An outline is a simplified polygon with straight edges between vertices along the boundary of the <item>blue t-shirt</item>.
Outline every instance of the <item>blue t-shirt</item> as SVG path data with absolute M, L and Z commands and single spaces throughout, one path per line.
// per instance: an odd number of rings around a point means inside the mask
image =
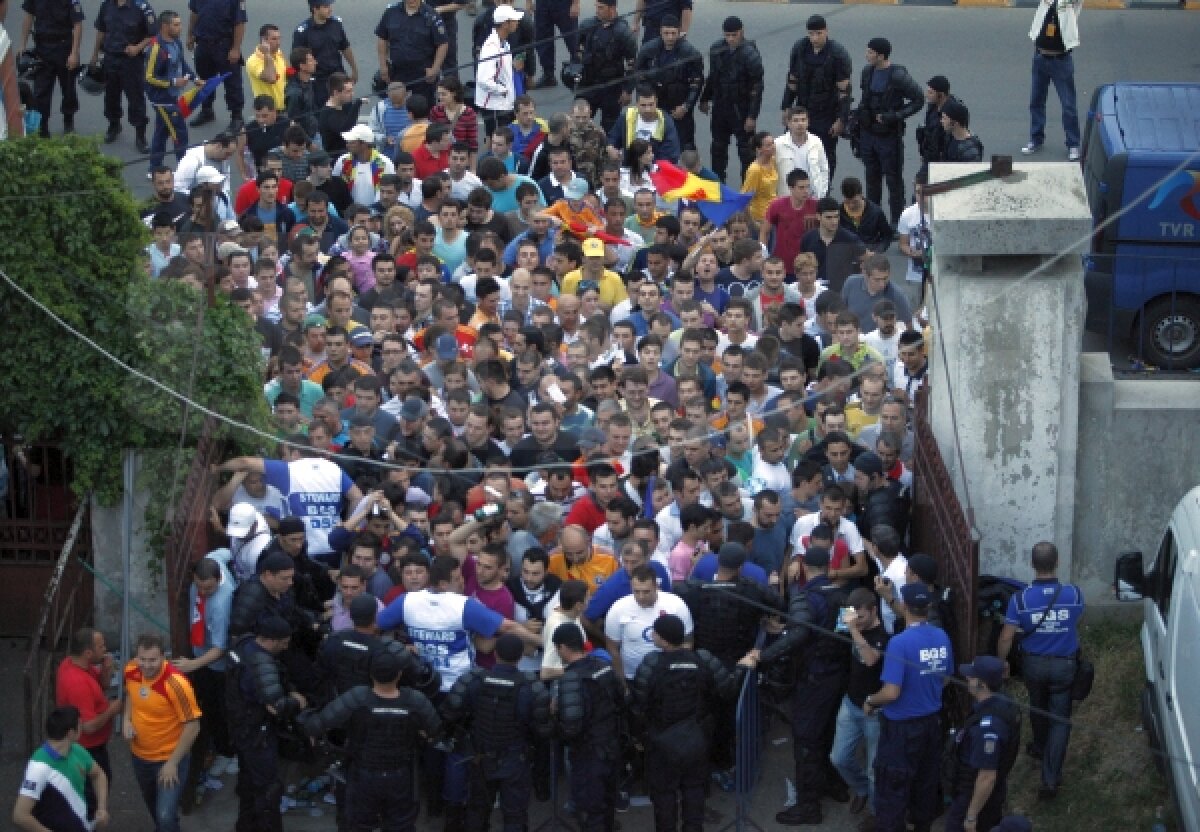
M 941 707 L 944 680 L 954 666 L 952 649 L 949 637 L 941 628 L 925 623 L 909 627 L 889 641 L 885 654 L 881 680 L 885 684 L 894 684 L 901 688 L 899 699 L 882 707 L 882 713 L 890 720 L 906 720 L 927 716 L 938 712 Z
M 715 579 L 718 566 L 718 556 L 713 553 L 708 553 L 699 558 L 694 566 L 690 577 L 695 580 L 710 581 Z M 750 580 L 765 588 L 769 587 L 769 576 L 767 572 L 755 563 L 745 562 L 740 571 L 741 576 Z
M 781 570 L 789 544 L 794 515 L 781 513 L 780 520 L 770 529 L 756 528 L 754 539 L 751 544 L 747 563 L 754 563 L 768 573 Z
M 1015 626 L 1021 639 L 1022 650 L 1031 655 L 1044 655 L 1064 657 L 1073 656 L 1079 649 L 1077 627 L 1084 610 L 1084 599 L 1079 588 L 1071 584 L 1062 585 L 1055 579 L 1036 580 L 1022 592 L 1011 595 L 1006 617 L 1006 624 Z M 1053 609 L 1048 609 L 1053 599 Z
M 630 574 L 622 568 L 605 580 L 596 590 L 584 611 L 584 616 L 591 621 L 602 621 L 615 602 L 632 593 Z M 671 591 L 671 581 L 667 570 L 660 562 L 651 560 L 648 564 L 657 576 L 659 588 L 664 591 Z

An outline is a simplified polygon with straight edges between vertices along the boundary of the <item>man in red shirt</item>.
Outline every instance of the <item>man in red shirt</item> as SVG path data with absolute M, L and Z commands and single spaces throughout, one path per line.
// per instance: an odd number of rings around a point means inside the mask
M 806 231 L 815 226 L 817 215 L 817 201 L 810 196 L 810 182 L 808 173 L 802 168 L 796 168 L 789 172 L 786 180 L 790 195 L 774 199 L 769 205 L 759 232 L 760 242 L 767 246 L 770 233 L 774 229 L 774 245 L 771 250 L 772 255 L 783 260 L 788 270 L 789 277 L 793 277 L 795 256 L 800 252 L 800 242 Z
M 442 123 L 431 124 L 426 132 L 425 142 L 413 151 L 414 169 L 416 177 L 423 180 L 435 174 L 447 169 L 449 162 L 449 155 L 452 138 L 449 125 Z
M 79 710 L 81 735 L 79 741 L 105 773 L 111 787 L 112 770 L 106 745 L 112 733 L 112 720 L 122 707 L 119 700 L 109 700 L 105 692 L 111 681 L 114 668 L 112 657 L 108 654 L 104 633 L 86 627 L 75 631 L 70 642 L 70 653 L 59 666 L 56 675 L 55 702 L 58 707 L 69 705 Z M 95 799 L 89 782 L 86 792 L 89 818 L 94 813 Z
M 605 508 L 618 493 L 619 488 L 617 472 L 613 466 L 605 461 L 588 465 L 586 470 L 591 487 L 586 497 L 576 500 L 564 521 L 564 525 L 577 525 L 583 527 L 590 535 L 606 522 Z

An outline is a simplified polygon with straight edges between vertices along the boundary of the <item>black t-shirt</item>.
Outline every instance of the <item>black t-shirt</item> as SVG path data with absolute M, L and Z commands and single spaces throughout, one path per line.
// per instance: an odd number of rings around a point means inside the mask
M 873 648 L 880 653 L 880 659 L 872 666 L 867 666 L 860 659 L 857 648 L 853 652 L 853 656 L 847 691 L 847 695 L 851 702 L 857 706 L 861 707 L 866 697 L 879 691 L 882 685 L 881 676 L 883 665 L 883 656 L 890 637 L 881 624 L 863 633 L 864 640 Z
M 1061 53 L 1067 51 L 1062 36 L 1061 26 L 1057 12 L 1057 4 L 1052 2 L 1047 12 L 1035 43 L 1036 48 L 1050 52 Z

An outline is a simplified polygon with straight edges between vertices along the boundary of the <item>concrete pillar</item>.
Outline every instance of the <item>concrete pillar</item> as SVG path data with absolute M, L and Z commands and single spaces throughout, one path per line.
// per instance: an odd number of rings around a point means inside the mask
M 1080 360 L 1085 305 L 1080 254 L 1088 245 L 1091 223 L 1080 165 L 1067 163 L 1015 164 L 1014 175 L 934 196 L 930 204 L 935 302 L 928 304 L 933 334 L 929 347 L 932 428 L 965 507 L 968 494 L 981 538 L 980 572 L 1029 577 L 1029 548 L 1040 539 L 1054 541 L 1060 549 L 1062 575 L 1071 575 Z M 932 164 L 929 182 L 936 183 L 985 169 L 986 165 Z

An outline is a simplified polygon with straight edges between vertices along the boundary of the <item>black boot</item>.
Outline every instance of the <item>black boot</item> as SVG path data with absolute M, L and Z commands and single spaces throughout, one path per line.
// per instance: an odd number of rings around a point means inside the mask
M 64 135 L 75 133 L 75 128 L 73 115 L 64 115 Z
M 116 141 L 122 131 L 122 124 L 118 121 L 111 121 L 103 139 L 104 144 L 110 144 Z
M 42 138 L 50 138 L 50 133 L 48 119 L 43 118 L 38 129 L 38 135 Z
M 145 131 L 146 128 L 144 126 L 136 128 L 135 141 L 135 148 L 139 154 L 147 154 L 150 152 L 150 148 L 146 140 Z

